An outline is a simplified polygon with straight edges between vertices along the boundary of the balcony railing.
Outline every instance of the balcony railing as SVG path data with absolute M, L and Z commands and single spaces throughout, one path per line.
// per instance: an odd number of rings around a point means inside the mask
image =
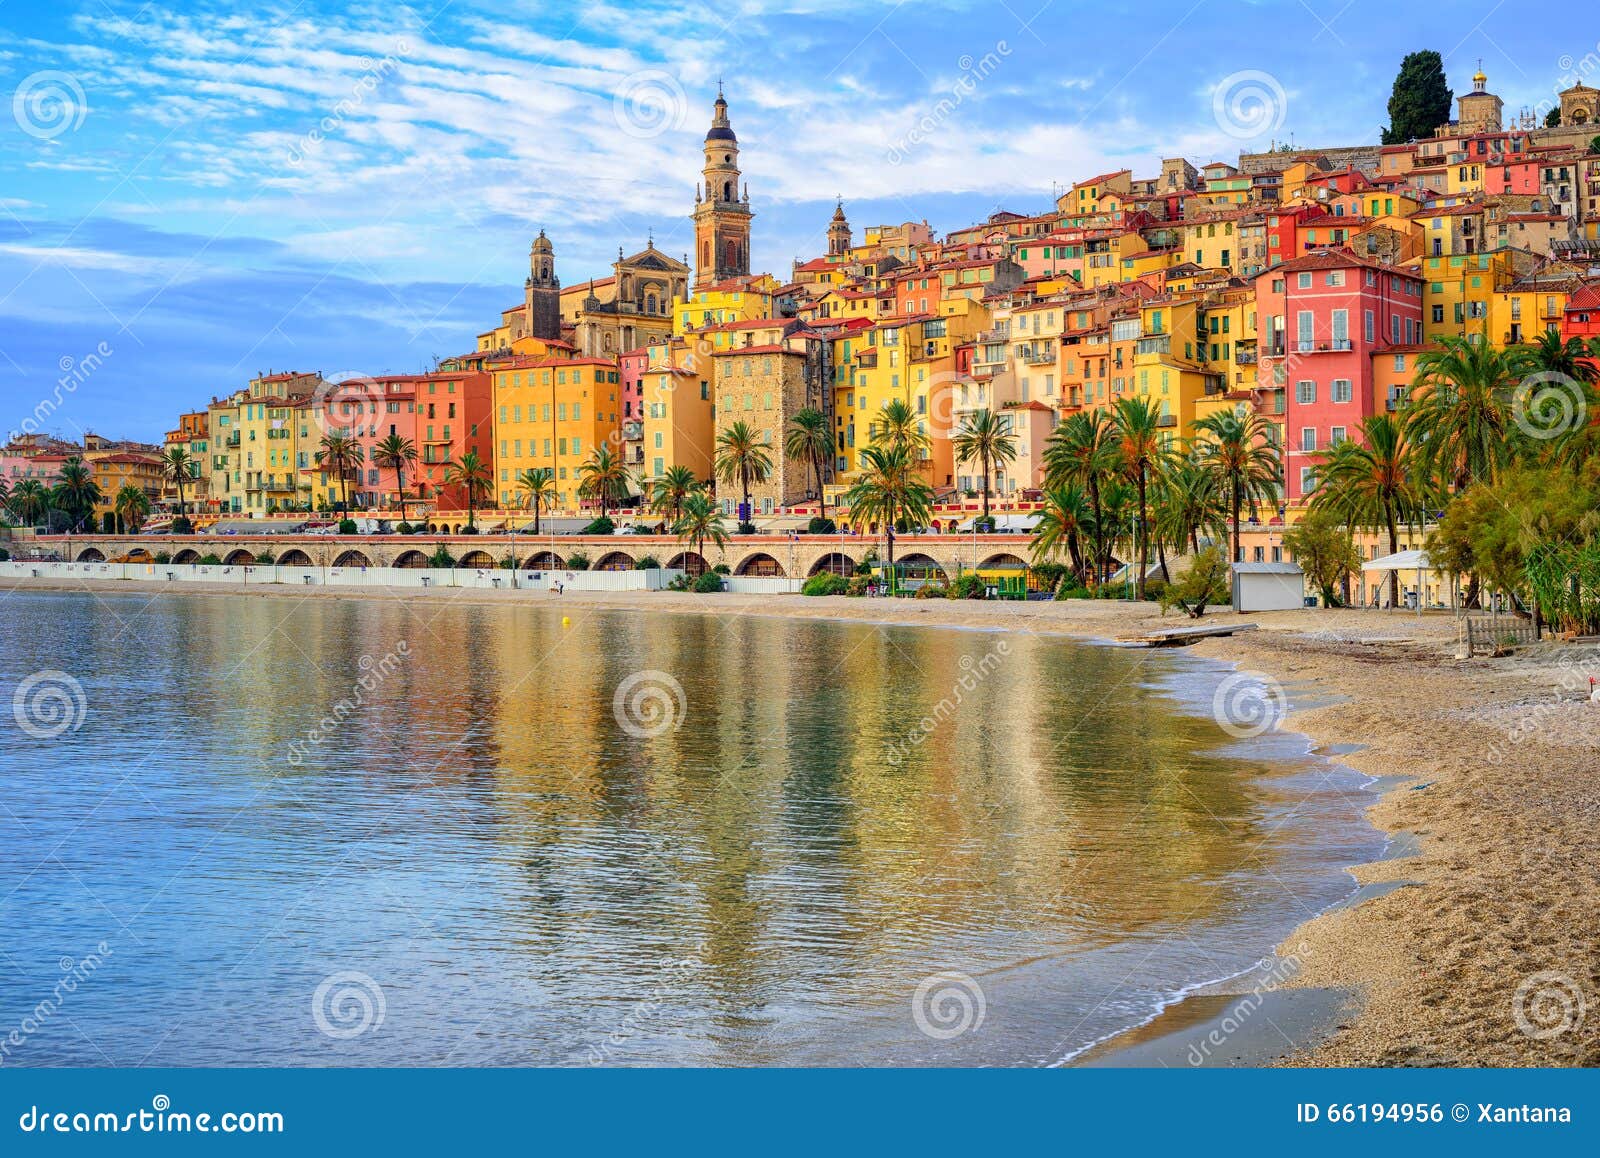
M 1340 352 L 1353 350 L 1352 340 L 1346 339 L 1327 339 L 1310 342 L 1302 341 L 1297 341 L 1295 345 L 1297 353 Z
M 1234 351 L 1234 361 L 1240 365 L 1253 365 L 1257 363 L 1258 359 L 1257 352 L 1253 349 L 1242 349 L 1236 347 Z
M 1161 355 L 1167 355 L 1171 353 L 1171 334 L 1139 339 L 1135 345 L 1136 356 Z
M 1157 420 L 1157 426 L 1161 428 L 1171 428 L 1176 426 L 1177 420 L 1175 415 L 1171 414 L 1161 414 Z

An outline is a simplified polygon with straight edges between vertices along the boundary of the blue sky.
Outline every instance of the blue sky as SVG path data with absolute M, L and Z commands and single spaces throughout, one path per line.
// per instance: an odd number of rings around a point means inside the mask
M 1319 145 L 1375 141 L 1399 58 L 1422 46 L 1443 52 L 1453 88 L 1466 90 L 1479 57 L 1510 110 L 1543 101 L 1577 72 L 1600 85 L 1600 27 L 1532 17 L 1513 3 L 1274 2 L 1107 3 L 712 0 L 693 4 L 436 0 L 375 4 L 0 0 L 0 224 L 0 432 L 15 429 L 70 368 L 98 349 L 110 350 L 63 400 L 45 429 L 159 439 L 180 411 L 241 386 L 256 371 L 291 368 L 336 374 L 416 371 L 462 350 L 520 295 L 530 237 L 543 227 L 554 240 L 564 284 L 606 274 L 619 246 L 633 253 L 651 233 L 669 253 L 690 249 L 689 211 L 717 77 L 724 78 L 755 211 L 754 262 L 777 273 L 820 250 L 834 195 L 843 195 L 853 225 L 926 218 L 940 231 L 973 222 L 998 207 L 1037 212 L 1049 203 L 1053 186 L 1124 165 L 1151 172 L 1160 156 L 1229 160 L 1274 138 Z

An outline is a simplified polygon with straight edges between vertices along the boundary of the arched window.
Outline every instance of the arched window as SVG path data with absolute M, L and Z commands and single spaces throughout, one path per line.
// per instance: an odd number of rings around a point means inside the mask
M 711 243 L 707 241 L 703 243 L 702 252 L 702 266 L 708 266 L 711 262 Z
M 646 295 L 645 303 L 646 313 L 654 315 L 657 311 L 657 297 L 653 292 Z
M 732 201 L 733 197 L 732 190 L 732 182 L 724 182 L 723 199 L 725 201 Z

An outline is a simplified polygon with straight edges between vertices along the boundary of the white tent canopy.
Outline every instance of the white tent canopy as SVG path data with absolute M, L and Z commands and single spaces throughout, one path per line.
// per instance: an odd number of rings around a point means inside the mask
M 1362 568 L 1364 572 L 1414 571 L 1430 571 L 1434 569 L 1426 552 L 1419 549 L 1412 549 L 1388 555 L 1363 563 Z

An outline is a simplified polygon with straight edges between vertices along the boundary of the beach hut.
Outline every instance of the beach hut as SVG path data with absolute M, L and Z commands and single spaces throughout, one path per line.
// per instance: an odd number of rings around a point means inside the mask
M 1298 609 L 1305 607 L 1303 571 L 1299 565 L 1287 562 L 1239 562 L 1232 565 L 1233 591 L 1233 610 L 1241 613 Z
M 1426 576 L 1434 571 L 1427 553 L 1419 549 L 1409 549 L 1368 561 L 1361 566 L 1365 574 L 1397 572 L 1414 572 L 1417 586 L 1410 592 L 1405 593 L 1408 604 L 1419 612 L 1426 601 Z

